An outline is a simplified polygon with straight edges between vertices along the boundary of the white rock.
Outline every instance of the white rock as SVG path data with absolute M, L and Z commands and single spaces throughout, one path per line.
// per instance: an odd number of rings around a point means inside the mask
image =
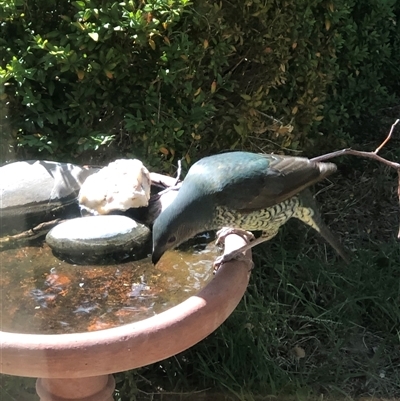
M 107 214 L 114 210 L 126 211 L 127 209 L 147 206 L 150 196 L 151 180 L 149 172 L 140 160 L 134 159 L 120 159 L 111 163 L 106 167 L 89 177 L 82 186 L 78 198 L 80 207 L 96 215 Z

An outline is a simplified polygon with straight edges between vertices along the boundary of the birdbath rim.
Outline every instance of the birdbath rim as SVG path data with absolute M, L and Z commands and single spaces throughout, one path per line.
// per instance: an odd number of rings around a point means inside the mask
M 108 374 L 140 367 L 159 361 L 181 352 L 199 342 L 221 325 L 237 306 L 246 290 L 250 274 L 251 251 L 248 250 L 245 258 L 224 263 L 215 276 L 198 294 L 159 314 L 143 320 L 117 327 L 91 332 L 64 334 L 21 334 L 0 331 L 0 373 L 19 376 L 49 378 L 81 378 Z M 225 254 L 245 245 L 245 240 L 237 235 L 228 235 L 225 244 Z

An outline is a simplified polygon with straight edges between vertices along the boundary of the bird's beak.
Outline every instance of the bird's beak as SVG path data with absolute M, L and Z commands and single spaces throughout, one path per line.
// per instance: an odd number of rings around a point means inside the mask
M 158 251 L 153 251 L 152 256 L 152 261 L 153 265 L 156 265 L 161 258 L 163 254 L 164 253 L 156 252 Z

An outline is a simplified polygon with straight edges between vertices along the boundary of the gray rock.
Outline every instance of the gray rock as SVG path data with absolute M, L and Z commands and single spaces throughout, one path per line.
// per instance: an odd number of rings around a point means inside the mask
M 128 259 L 138 259 L 144 257 L 150 250 L 150 229 L 125 216 L 113 215 L 100 215 L 73 219 L 60 224 L 49 231 L 46 237 L 46 241 L 56 255 L 63 258 L 78 264 L 99 263 L 101 264 L 110 262 L 110 260 L 117 261 Z
M 60 216 L 67 211 L 69 206 L 74 210 L 74 216 L 79 212 L 76 199 L 82 184 L 88 176 L 98 171 L 98 169 L 87 169 L 68 163 L 60 163 L 51 161 L 29 160 L 11 163 L 0 168 L 0 197 L 1 235 L 23 231 L 32 227 L 44 221 L 48 221 Z

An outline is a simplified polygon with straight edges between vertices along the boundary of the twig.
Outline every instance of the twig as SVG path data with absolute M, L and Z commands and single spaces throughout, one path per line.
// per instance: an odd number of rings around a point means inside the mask
M 272 116 L 268 115 L 267 114 L 260 111 L 256 109 L 255 111 L 261 115 L 270 119 L 275 123 L 283 124 L 282 123 L 282 121 L 277 119 Z
M 152 183 L 152 185 L 158 186 L 164 188 L 168 187 L 172 187 L 176 185 L 176 179 L 172 177 L 164 175 L 158 173 L 150 172 L 150 176 Z
M 179 159 L 178 164 L 177 178 L 151 172 L 150 174 L 152 185 L 164 188 L 156 194 L 151 195 L 149 202 L 148 213 L 146 222 L 149 224 L 153 224 L 154 220 L 160 213 L 171 201 L 174 197 L 174 194 L 165 195 L 170 192 L 179 190 L 181 183 L 179 180 L 181 173 L 181 162 Z
M 0 250 L 6 249 L 14 246 L 22 242 L 26 242 L 31 241 L 46 234 L 51 229 L 58 224 L 67 220 L 56 219 L 54 220 L 41 223 L 34 227 L 18 234 L 5 236 L 0 238 Z
M 176 173 L 176 177 L 175 181 L 174 186 L 176 186 L 180 180 L 181 175 L 182 171 L 181 159 L 179 159 L 178 162 L 178 168 Z
M 345 155 L 352 155 L 360 157 L 368 158 L 376 160 L 394 169 L 399 170 L 400 168 L 400 164 L 395 162 L 390 161 L 381 157 L 374 152 L 370 152 L 354 150 L 350 148 L 346 148 L 341 150 L 330 153 L 323 155 L 310 159 L 312 161 L 319 162 L 331 159 L 332 158 Z
M 397 192 L 399 200 L 399 208 L 400 206 L 400 170 L 397 170 L 398 176 L 398 190 Z M 398 239 L 400 239 L 400 228 L 399 226 Z
M 230 69 L 222 75 L 226 76 L 228 74 L 232 74 L 239 66 L 242 62 L 246 60 L 246 57 L 242 57 L 233 68 Z M 247 53 L 246 54 L 247 56 Z
M 400 121 L 398 118 L 392 125 L 389 133 L 385 140 L 381 143 L 381 145 L 373 152 L 376 154 L 381 150 L 390 139 L 394 128 L 399 122 Z
M 148 396 L 151 395 L 178 395 L 182 396 L 180 398 L 187 395 L 189 396 L 193 394 L 201 394 L 206 392 L 207 391 L 212 389 L 210 388 L 212 387 L 201 390 L 192 390 L 189 392 L 167 392 L 169 391 L 152 392 L 150 393 L 140 389 L 137 391 Z
M 160 120 L 161 108 L 161 93 L 159 93 L 158 96 L 159 97 L 158 102 L 158 107 L 157 118 L 157 122 L 161 121 Z
M 336 157 L 346 155 L 352 155 L 372 159 L 380 162 L 396 170 L 398 174 L 398 191 L 397 191 L 399 203 L 399 209 L 400 207 L 400 163 L 393 162 L 382 157 L 377 154 L 387 143 L 390 140 L 395 126 L 399 123 L 400 119 L 397 119 L 392 125 L 390 130 L 387 136 L 383 142 L 377 147 L 375 151 L 371 152 L 362 151 L 354 150 L 350 148 L 344 149 L 323 155 L 316 157 L 311 159 L 311 161 L 318 162 L 324 161 Z M 398 238 L 400 240 L 400 227 L 399 225 Z

